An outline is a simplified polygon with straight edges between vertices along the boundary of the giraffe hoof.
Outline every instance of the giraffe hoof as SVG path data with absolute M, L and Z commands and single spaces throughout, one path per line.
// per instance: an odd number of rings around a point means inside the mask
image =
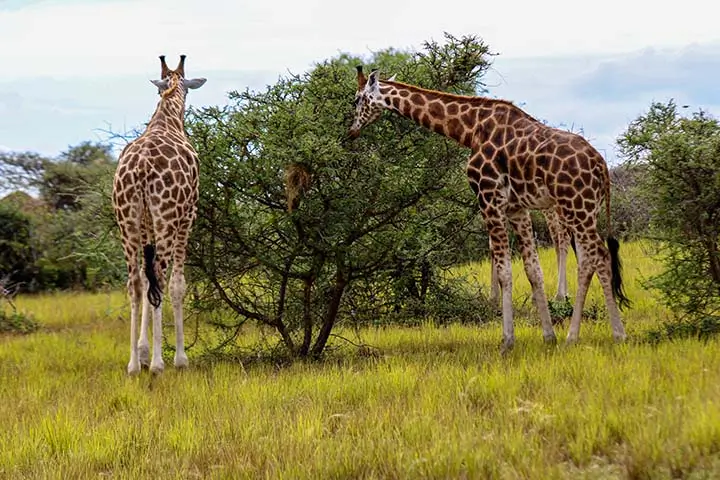
M 164 370 L 164 364 L 163 361 L 151 364 L 150 368 L 150 372 L 153 374 L 157 375 L 161 374 Z
M 549 334 L 545 334 L 543 338 L 544 338 L 544 343 L 548 345 L 556 345 L 557 343 L 557 338 L 554 332 L 550 332 Z
M 506 355 L 510 353 L 514 347 L 515 340 L 513 336 L 509 338 L 504 338 L 501 344 L 500 349 L 502 355 Z
M 150 366 L 150 354 L 148 345 L 138 345 L 138 352 L 139 362 L 142 368 L 147 368 Z
M 624 343 L 626 340 L 627 339 L 627 335 L 624 333 L 614 333 L 613 336 L 615 342 L 618 343 Z
M 567 339 L 566 340 L 566 345 L 568 346 L 572 346 L 576 344 L 577 344 L 578 340 L 578 338 L 579 337 L 575 336 L 568 335 Z
M 138 361 L 130 361 L 127 368 L 127 372 L 129 376 L 134 376 L 138 375 L 141 369 L 141 367 Z
M 174 364 L 175 368 L 180 369 L 184 369 L 188 368 L 189 364 L 189 362 L 187 357 L 184 353 L 183 355 L 176 355 L 174 359 Z

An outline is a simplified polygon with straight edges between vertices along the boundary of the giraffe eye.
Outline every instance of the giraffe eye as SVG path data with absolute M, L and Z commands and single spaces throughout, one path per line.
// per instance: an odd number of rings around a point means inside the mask
M 360 97 L 356 97 L 354 100 L 354 106 L 357 107 L 359 103 L 361 98 Z

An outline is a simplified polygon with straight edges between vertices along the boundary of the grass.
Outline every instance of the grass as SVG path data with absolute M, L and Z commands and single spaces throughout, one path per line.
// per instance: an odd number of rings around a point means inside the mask
M 0 337 L 0 478 L 21 478 L 300 478 L 718 478 L 720 469 L 720 342 L 684 340 L 653 345 L 633 340 L 668 315 L 647 292 L 638 287 L 639 276 L 657 268 L 639 244 L 623 245 L 628 292 L 636 307 L 624 315 L 632 340 L 622 345 L 613 344 L 604 311 L 597 322 L 584 322 L 578 346 L 547 348 L 534 318 L 518 317 L 517 347 L 508 357 L 499 356 L 500 325 L 369 329 L 361 332 L 362 339 L 382 354 L 368 357 L 349 349 L 322 363 L 297 363 L 282 369 L 259 363 L 246 370 L 240 364 L 196 362 L 189 371 L 176 371 L 169 365 L 163 376 L 126 377 L 128 329 L 125 295 L 60 294 L 18 299 L 18 308 L 32 312 L 45 328 L 33 335 Z M 486 283 L 490 276 L 486 265 L 469 265 L 457 271 Z M 517 264 L 514 283 L 520 312 L 528 287 Z M 548 252 L 541 253 L 550 293 L 553 289 L 554 257 Z M 587 302 L 602 304 L 596 282 Z

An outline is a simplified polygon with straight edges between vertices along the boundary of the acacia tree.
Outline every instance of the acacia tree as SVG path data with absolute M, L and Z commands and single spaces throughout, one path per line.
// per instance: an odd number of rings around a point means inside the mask
M 382 316 L 406 307 L 408 291 L 424 302 L 435 293 L 449 294 L 435 271 L 450 261 L 476 225 L 476 208 L 461 166 L 468 156 L 460 147 L 396 116 L 387 116 L 358 141 L 349 141 L 348 134 L 355 90 L 354 69 L 361 59 L 345 55 L 317 64 L 308 74 L 286 76 L 262 92 L 232 92 L 230 107 L 190 110 L 186 125 L 200 157 L 201 177 L 199 215 L 189 247 L 189 265 L 195 266 L 200 283 L 207 285 L 204 308 L 226 305 L 237 314 L 237 320 L 223 326 L 233 329 L 248 318 L 276 328 L 289 352 L 298 356 L 320 356 L 339 317 Z M 474 37 L 455 38 L 447 34 L 445 43 L 427 42 L 421 52 L 411 53 L 388 50 L 374 54 L 367 62 L 404 81 L 460 93 L 472 93 L 482 89 L 481 79 L 488 66 L 488 46 Z
M 642 169 L 641 184 L 649 205 L 652 232 L 658 243 L 666 269 L 649 283 L 662 292 L 666 303 L 675 311 L 693 322 L 720 324 L 720 121 L 701 110 L 688 117 L 680 115 L 675 102 L 667 103 L 653 103 L 647 113 L 638 117 L 619 138 L 618 143 L 629 168 Z

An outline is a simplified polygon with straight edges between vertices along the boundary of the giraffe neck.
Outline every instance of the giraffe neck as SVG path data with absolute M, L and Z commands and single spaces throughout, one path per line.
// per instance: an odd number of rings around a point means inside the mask
M 465 96 L 430 90 L 394 81 L 380 81 L 380 90 L 385 107 L 405 117 L 413 120 L 419 125 L 452 139 L 464 146 L 470 148 L 477 146 L 475 135 L 479 125 L 488 118 L 495 117 L 494 125 L 512 124 L 519 117 L 533 118 L 508 101 L 483 97 Z M 504 106 L 501 116 L 498 112 L 497 106 Z
M 176 86 L 173 90 L 162 96 L 152 117 L 147 127 L 147 131 L 154 130 L 171 130 L 180 132 L 184 135 L 185 94 L 180 86 Z

